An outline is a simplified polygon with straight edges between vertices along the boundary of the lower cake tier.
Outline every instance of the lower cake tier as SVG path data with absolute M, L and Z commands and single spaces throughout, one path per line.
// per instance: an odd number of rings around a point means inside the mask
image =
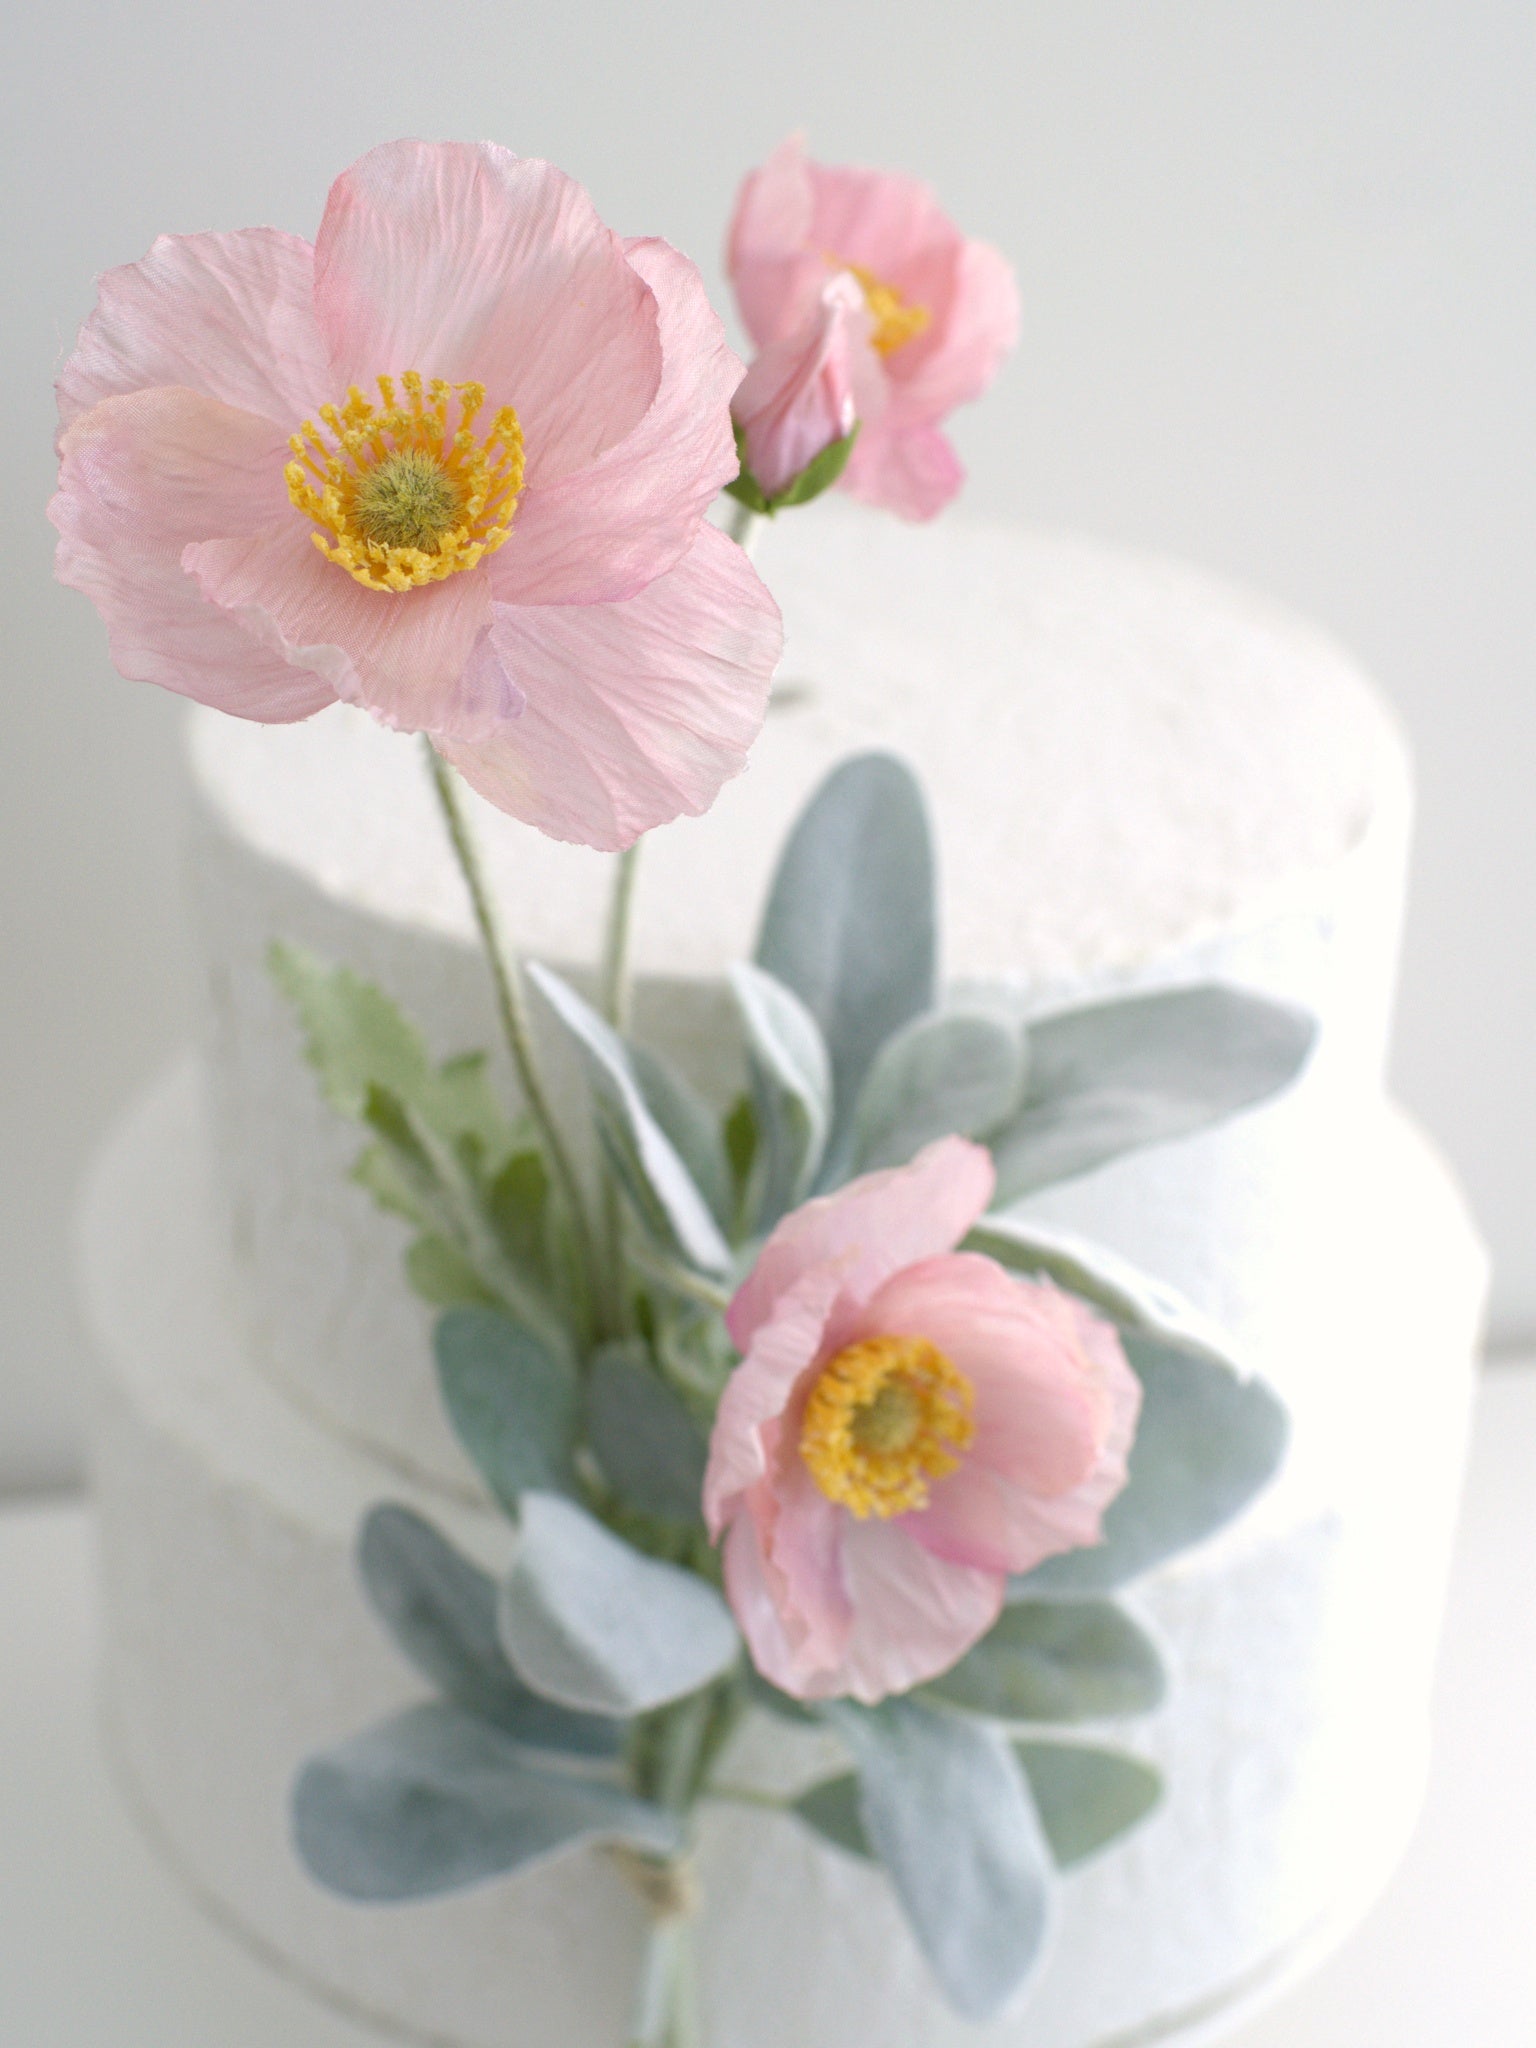
M 1328 1947 L 1376 1895 L 1408 1837 L 1422 1788 L 1434 1646 L 1455 1515 L 1485 1277 L 1483 1255 L 1453 1186 L 1406 1121 L 1379 1107 L 1340 1139 L 1326 1188 L 1277 1261 L 1269 1342 L 1310 1346 L 1332 1398 L 1296 1409 L 1293 1450 L 1279 1479 L 1235 1528 L 1140 1583 L 1130 1604 L 1166 1644 L 1172 1675 L 1169 1704 L 1151 1720 L 1071 1731 L 1142 1751 L 1165 1773 L 1166 1799 L 1143 1828 L 1066 1878 L 1050 1962 L 1021 2013 L 980 2029 L 955 2019 L 937 1999 L 879 1874 L 770 1811 L 709 1806 L 701 1836 L 705 2029 L 718 2048 L 1123 2048 L 1206 2039 Z M 206 1904 L 281 1970 L 392 2036 L 448 2048 L 619 2048 L 645 1933 L 644 1910 L 601 1851 L 571 1852 L 515 1879 L 423 1905 L 358 1908 L 315 1889 L 288 1841 L 288 1787 L 305 1756 L 422 1695 L 365 1608 L 350 1556 L 359 1519 L 381 1497 L 413 1503 L 491 1569 L 506 1563 L 512 1532 L 492 1513 L 417 1487 L 291 1405 L 243 1356 L 211 1215 L 203 1080 L 192 1063 L 176 1069 L 128 1115 L 98 1163 L 82 1219 L 85 1281 L 100 1357 L 94 1433 L 102 1560 L 105 1725 L 122 1789 L 152 1836 Z M 777 1723 L 749 1722 L 727 1767 L 735 1783 L 782 1793 L 827 1772 L 831 1759 Z

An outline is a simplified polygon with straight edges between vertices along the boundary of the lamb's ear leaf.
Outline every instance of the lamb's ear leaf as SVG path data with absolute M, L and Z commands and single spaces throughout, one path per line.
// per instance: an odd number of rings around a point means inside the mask
M 1099 1245 L 1067 1231 L 1017 1214 L 988 1214 L 968 1233 L 962 1248 L 989 1256 L 1010 1270 L 1032 1279 L 1049 1281 L 1087 1303 L 1124 1330 L 1139 1331 L 1211 1360 L 1217 1366 L 1233 1371 L 1233 1347 L 1223 1331 L 1174 1290 Z
M 301 1859 L 317 1882 L 347 1898 L 370 1901 L 419 1899 L 455 1891 L 527 1866 L 581 1840 L 619 1841 L 660 1857 L 677 1852 L 681 1840 L 678 1818 L 603 1781 L 535 1767 L 504 1732 L 450 1705 L 434 1703 L 412 1708 L 308 1761 L 294 1784 L 292 1807 L 294 1841 Z
M 501 1650 L 496 1631 L 497 1588 L 493 1579 L 465 1557 L 430 1523 L 407 1507 L 386 1503 L 371 1510 L 359 1532 L 359 1571 L 372 1606 L 408 1660 L 452 1704 L 494 1724 L 524 1746 L 591 1757 L 611 1757 L 621 1752 L 626 1734 L 622 1721 L 573 1713 L 536 1696 L 517 1679 Z
M 1028 1026 L 1028 1080 L 1020 1112 L 990 1140 L 998 1170 L 998 1202 L 1003 1205 L 1045 1186 L 1076 1177 L 1125 1153 L 1189 1135 L 1260 1103 L 1291 1083 L 1305 1063 L 1316 1038 L 1316 1020 L 1294 1007 L 1236 986 L 1208 983 L 1107 1001 L 1041 1018 Z
M 626 1049 L 632 1070 L 648 1109 L 671 1143 L 723 1231 L 729 1228 L 733 1212 L 732 1179 L 719 1119 L 689 1081 L 669 1061 L 642 1044 L 627 1039 Z
M 1029 1740 L 1016 1741 L 1014 1748 L 1023 1766 L 1058 1869 L 1068 1870 L 1134 1828 L 1154 1809 L 1162 1796 L 1163 1780 L 1156 1767 L 1137 1756 L 1093 1746 Z
M 1056 1868 L 1069 1870 L 1131 1830 L 1156 1807 L 1164 1784 L 1157 1768 L 1138 1756 L 1093 1746 L 1032 1740 L 1015 1740 L 1013 1747 L 1025 1773 Z M 790 1810 L 828 1841 L 848 1854 L 874 1860 L 860 1810 L 860 1785 L 857 1775 L 849 1773 L 814 1784 L 796 1800 Z
M 621 1343 L 600 1348 L 591 1359 L 586 1386 L 587 1437 L 602 1470 L 626 1505 L 645 1515 L 669 1521 L 699 1523 L 708 1449 L 703 1435 L 684 1405 L 651 1366 Z
M 1114 1591 L 1171 1556 L 1205 1539 L 1231 1521 L 1276 1473 L 1289 1437 L 1289 1418 L 1282 1402 L 1261 1378 L 1244 1379 L 1211 1359 L 1141 1332 L 1122 1332 L 1125 1353 L 1143 1386 L 1143 1404 L 1130 1454 L 1128 1483 L 1104 1513 L 1102 1543 L 1057 1555 L 1010 1583 L 1009 1600 L 1089 1595 Z
M 936 1012 L 914 1019 L 879 1048 L 855 1106 L 852 1125 L 853 1167 L 858 1172 L 905 1164 L 928 1142 L 947 1135 L 982 1136 L 1005 1122 L 1017 1109 L 1025 1081 L 1025 1043 L 1021 1026 L 987 1013 L 958 1011 Z
M 497 1626 L 502 1647 L 517 1675 L 543 1697 L 578 1711 L 622 1717 L 649 1710 L 699 1690 L 730 1668 L 739 1653 L 739 1639 L 729 1610 L 714 1587 L 695 1573 L 639 1553 L 571 1501 L 552 1494 L 528 1493 L 520 1506 L 521 1539 L 514 1568 L 501 1590 Z
M 1024 1601 L 1005 1607 L 994 1627 L 951 1670 L 928 1682 L 923 1691 L 955 1707 L 1003 1721 L 1041 1721 L 1059 1723 L 1150 1712 L 1162 1702 L 1167 1682 L 1158 1648 L 1130 1616 L 1110 1601 Z
M 758 964 L 794 992 L 816 1020 L 830 1051 L 838 1127 L 849 1119 L 863 1079 L 881 1045 L 907 1021 L 934 1006 L 937 970 L 937 919 L 934 857 L 927 813 L 918 784 L 905 764 L 887 753 L 871 752 L 846 760 L 824 781 L 799 819 L 780 858 L 763 918 L 755 956 Z
M 861 1823 L 946 1998 L 965 2019 L 984 2020 L 1001 2013 L 1030 1977 L 1041 1959 L 1053 1912 L 1053 1872 L 1049 1850 L 1017 1759 L 1000 1730 L 906 1696 L 866 1709 L 841 1700 L 822 1707 L 853 1755 L 859 1780 Z
M 435 1325 L 434 1342 L 439 1386 L 449 1418 L 460 1441 L 496 1497 L 514 1513 L 525 1490 L 568 1489 L 580 1407 L 579 1386 L 571 1363 L 539 1338 L 497 1310 L 468 1306 L 448 1310 Z
M 648 1106 L 625 1045 L 616 1032 L 566 982 L 538 963 L 528 963 L 525 972 L 574 1052 L 586 1081 L 594 1122 L 606 1156 L 644 1227 L 700 1271 L 720 1275 L 730 1266 L 730 1251 L 706 1200 L 672 1142 Z
M 730 984 L 746 1036 L 756 1116 L 755 1205 L 758 1228 L 769 1226 L 809 1192 L 826 1145 L 832 1114 L 832 1084 L 829 1054 L 816 1021 L 793 991 L 763 969 L 742 963 L 731 969 Z

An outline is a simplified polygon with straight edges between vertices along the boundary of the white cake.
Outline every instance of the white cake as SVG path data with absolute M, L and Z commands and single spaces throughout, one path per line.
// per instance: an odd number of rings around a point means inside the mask
M 1440 1584 L 1446 1564 L 1484 1280 L 1481 1250 L 1445 1173 L 1384 1098 L 1382 1079 L 1407 843 L 1407 768 L 1392 722 L 1350 663 L 1310 629 L 1185 567 L 958 523 L 924 531 L 818 508 L 769 532 L 759 558 L 789 624 L 779 703 L 750 767 L 707 817 L 659 834 L 641 865 L 639 1026 L 721 1100 L 733 1085 L 720 972 L 749 948 L 770 865 L 800 804 L 833 761 L 872 743 L 902 752 L 924 777 L 939 834 L 948 979 L 1039 1010 L 1121 988 L 1221 975 L 1300 1001 L 1320 1017 L 1318 1053 L 1287 1096 L 1212 1133 L 1117 1163 L 1031 1204 L 1185 1289 L 1286 1399 L 1295 1429 L 1283 1474 L 1236 1527 L 1141 1583 L 1132 1601 L 1168 1644 L 1175 1684 L 1162 1715 L 1112 1732 L 1162 1765 L 1169 1794 L 1149 1824 L 1067 1879 L 1057 1945 L 1023 2016 L 975 2030 L 942 2007 L 878 1876 L 783 1819 L 712 1808 L 704 1828 L 709 2048 L 1112 2047 L 1196 2036 L 1266 1991 L 1351 1922 L 1387 1873 L 1417 1810 Z M 362 1602 L 349 1557 L 360 1515 L 379 1498 L 410 1501 L 493 1567 L 511 1544 L 437 1412 L 425 1311 L 400 1274 L 405 1235 L 344 1178 L 359 1137 L 324 1107 L 262 959 L 272 937 L 295 939 L 382 981 L 447 1053 L 493 1042 L 491 1004 L 415 746 L 340 708 L 290 730 L 196 715 L 193 861 L 210 998 L 203 1050 L 134 1110 L 104 1156 L 85 1210 L 86 1279 L 103 1362 L 96 1439 L 103 1540 L 107 1720 L 126 1791 L 170 1856 L 216 1909 L 282 1966 L 401 2037 L 473 2048 L 603 2048 L 620 2042 L 643 1929 L 641 1911 L 600 1854 L 583 1851 L 483 1891 L 390 1911 L 347 1906 L 313 1888 L 288 1846 L 287 1789 L 302 1758 L 422 1693 Z M 508 925 L 530 952 L 577 967 L 596 950 L 607 863 L 478 813 Z M 749 1724 L 731 1772 L 777 1790 L 819 1773 L 826 1761 L 768 1722 Z

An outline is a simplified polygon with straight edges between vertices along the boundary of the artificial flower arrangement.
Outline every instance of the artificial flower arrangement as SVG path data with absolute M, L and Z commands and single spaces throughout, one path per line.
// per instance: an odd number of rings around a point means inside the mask
M 357 1555 L 368 1599 L 433 1696 L 308 1762 L 293 1791 L 296 1849 L 319 1882 L 354 1900 L 411 1901 L 505 1875 L 577 1843 L 604 1844 L 655 1915 L 632 2048 L 696 2044 L 692 1839 L 709 1801 L 765 1799 L 731 1780 L 731 1737 L 761 1711 L 833 1736 L 845 1762 L 781 1807 L 844 1853 L 881 1863 L 941 1989 L 960 2014 L 984 2020 L 1018 1997 L 1045 1955 L 1057 1874 L 1137 1825 L 1160 1792 L 1144 1760 L 1071 1735 L 1072 1723 L 1154 1711 L 1168 1683 L 1158 1647 L 1115 1594 L 1236 1515 L 1279 1465 L 1286 1415 L 1191 1309 L 1105 1252 L 1019 1218 L 1009 1205 L 1136 1148 L 1199 1130 L 1286 1086 L 1310 1050 L 1308 1019 L 1238 988 L 1199 984 L 1033 1020 L 943 1000 L 930 828 L 914 776 L 890 756 L 856 756 L 831 774 L 790 834 L 763 911 L 755 957 L 732 970 L 745 1091 L 715 1106 L 630 1029 L 629 921 L 642 834 L 708 805 L 745 758 L 768 707 L 781 624 L 744 547 L 752 525 L 838 488 L 910 519 L 934 516 L 962 481 L 941 421 L 990 382 L 1017 325 L 1011 273 L 905 178 L 817 165 L 792 141 L 744 184 L 730 235 L 729 268 L 756 357 L 743 374 L 691 262 L 660 240 L 619 240 L 561 171 L 492 146 L 389 144 L 336 181 L 315 246 L 272 230 L 162 238 L 143 262 L 110 274 L 60 381 L 59 575 L 98 603 L 121 671 L 262 722 L 300 720 L 340 698 L 418 734 L 483 942 L 522 1099 L 499 1102 L 478 1052 L 437 1064 L 383 991 L 279 942 L 272 955 L 329 1102 L 369 1131 L 355 1178 L 414 1231 L 406 1272 L 437 1310 L 435 1372 L 453 1429 L 517 1532 L 512 1566 L 498 1584 L 413 1510 L 385 1502 L 366 1518 Z M 506 948 L 476 855 L 463 785 L 547 833 L 618 854 L 607 939 L 590 995 Z M 576 1090 L 550 1088 L 546 1058 L 556 1044 Z M 705 517 L 727 492 L 728 531 Z

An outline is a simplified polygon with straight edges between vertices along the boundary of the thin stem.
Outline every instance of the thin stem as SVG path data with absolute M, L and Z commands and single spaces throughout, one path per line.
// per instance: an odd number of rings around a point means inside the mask
M 646 1947 L 629 2048 L 701 2048 L 692 1923 L 687 1917 L 673 1917 L 655 1923 Z
M 689 1269 L 663 1252 L 650 1247 L 636 1247 L 636 1263 L 649 1277 L 668 1287 L 674 1292 L 703 1306 L 722 1313 L 729 1307 L 732 1297 L 730 1290 Z
M 465 882 L 492 979 L 502 1029 L 527 1106 L 540 1129 L 552 1165 L 566 1198 L 589 1280 L 595 1278 L 593 1253 L 579 1179 L 554 1117 L 539 1071 L 519 961 L 505 950 L 479 860 L 452 772 L 428 741 L 424 741 L 429 770 L 458 866 Z
M 760 529 L 760 516 L 739 499 L 733 499 L 725 529 L 728 536 L 750 555 Z
M 633 905 L 636 877 L 642 840 L 637 840 L 617 857 L 604 946 L 600 991 L 603 1013 L 615 1029 L 625 1033 L 629 1028 L 632 1002 L 631 965 Z

